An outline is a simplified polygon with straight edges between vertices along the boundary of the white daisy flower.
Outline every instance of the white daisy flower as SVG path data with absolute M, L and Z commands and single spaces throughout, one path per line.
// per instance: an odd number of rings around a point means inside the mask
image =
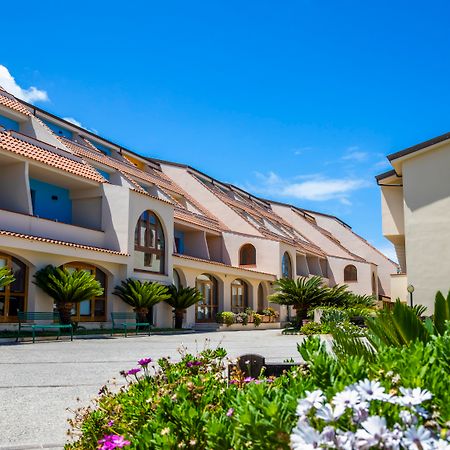
M 369 449 L 384 442 L 389 436 L 389 433 L 386 426 L 386 421 L 383 417 L 375 416 L 371 416 L 361 424 L 361 428 L 357 430 L 355 434 L 356 438 L 357 448 L 362 449 Z

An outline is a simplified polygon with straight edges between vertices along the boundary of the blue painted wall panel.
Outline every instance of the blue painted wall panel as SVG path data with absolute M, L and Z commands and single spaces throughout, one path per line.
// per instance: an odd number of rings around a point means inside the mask
M 66 223 L 72 223 L 72 203 L 70 199 L 70 194 L 69 190 L 35 179 L 30 178 L 30 187 L 32 196 L 33 210 L 33 215 L 48 219 L 55 220 Z
M 110 156 L 111 154 L 111 150 L 108 148 L 98 143 L 91 140 L 88 141 L 98 149 L 104 153 Z
M 19 131 L 19 123 L 2 115 L 0 115 L 0 125 L 3 126 L 6 130 L 10 130 Z
M 97 168 L 96 170 L 106 179 L 108 180 L 110 179 L 110 175 L 109 173 Z
M 70 139 L 74 138 L 72 132 L 65 128 L 46 120 L 42 121 L 53 131 L 58 135 L 64 136 L 65 137 L 69 139 Z
M 178 230 L 176 230 L 175 229 L 174 234 L 175 241 L 177 245 L 177 252 L 180 254 L 184 254 L 184 233 Z

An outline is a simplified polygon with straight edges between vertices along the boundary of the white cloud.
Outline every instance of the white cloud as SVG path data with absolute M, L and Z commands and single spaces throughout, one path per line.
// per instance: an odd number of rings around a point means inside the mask
M 7 68 L 6 66 L 0 65 L 0 86 L 4 88 L 8 92 L 18 98 L 28 102 L 32 103 L 40 101 L 47 101 L 49 100 L 47 92 L 32 86 L 27 89 L 25 89 L 18 85 L 16 81 Z
M 79 127 L 85 128 L 79 121 L 71 117 L 63 117 L 63 121 L 64 120 L 73 124 Z
M 286 197 L 319 202 L 335 199 L 346 205 L 351 205 L 350 197 L 350 193 L 359 189 L 367 186 L 367 182 L 361 179 L 345 178 L 330 178 L 317 174 L 306 175 L 302 176 L 302 181 L 297 181 L 298 177 L 288 180 L 282 178 L 274 172 L 269 172 L 267 175 L 258 173 L 256 175 L 259 181 L 259 185 L 246 185 L 245 189 L 269 196 L 278 197 Z
M 348 161 L 359 162 L 363 162 L 367 160 L 369 156 L 368 152 L 361 151 L 358 146 L 353 146 L 348 148 L 345 154 L 342 158 L 343 160 Z

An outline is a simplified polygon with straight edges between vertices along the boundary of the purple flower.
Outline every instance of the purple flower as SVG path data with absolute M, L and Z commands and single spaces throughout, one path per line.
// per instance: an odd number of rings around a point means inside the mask
M 197 366 L 201 366 L 203 362 L 195 360 L 197 361 L 190 361 L 186 363 L 186 366 L 190 368 L 190 367 Z
M 122 436 L 118 435 L 105 435 L 103 438 L 98 441 L 99 446 L 98 447 L 99 450 L 113 450 L 117 448 L 122 448 L 131 444 L 131 442 L 127 440 Z
M 127 375 L 135 375 L 142 370 L 139 368 L 134 368 L 129 370 L 128 369 Z
M 247 377 L 243 380 L 245 383 L 249 383 L 254 381 L 256 379 L 253 377 Z
M 226 414 L 226 416 L 230 417 L 234 414 L 234 410 L 233 408 L 229 408 L 229 409 Z
M 152 359 L 150 358 L 143 358 L 138 361 L 138 364 L 143 367 L 149 366 L 147 365 L 152 362 Z
M 238 380 L 232 379 L 232 381 L 231 379 L 229 383 L 232 384 L 237 384 L 238 382 Z
M 109 427 L 113 426 L 115 421 L 114 420 L 110 420 L 107 424 L 108 428 Z

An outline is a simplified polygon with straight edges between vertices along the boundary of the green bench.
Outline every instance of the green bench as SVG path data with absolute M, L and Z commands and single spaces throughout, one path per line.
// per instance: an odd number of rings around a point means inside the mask
M 152 326 L 151 322 L 140 322 L 136 313 L 126 312 L 112 312 L 111 315 L 112 322 L 112 326 L 111 337 L 114 333 L 115 329 L 119 327 L 123 328 L 125 333 L 125 337 L 127 337 L 128 329 L 131 328 L 135 328 L 136 336 L 138 333 L 139 327 L 143 327 L 148 328 L 148 335 L 150 335 Z
M 71 324 L 60 324 L 60 315 L 56 312 L 22 312 L 18 311 L 18 318 L 19 324 L 16 341 L 17 342 L 21 336 L 21 330 L 31 330 L 34 344 L 36 331 L 37 330 L 53 329 L 58 331 L 57 340 L 61 335 L 61 330 L 67 329 L 70 330 L 71 340 L 73 342 L 73 328 Z

